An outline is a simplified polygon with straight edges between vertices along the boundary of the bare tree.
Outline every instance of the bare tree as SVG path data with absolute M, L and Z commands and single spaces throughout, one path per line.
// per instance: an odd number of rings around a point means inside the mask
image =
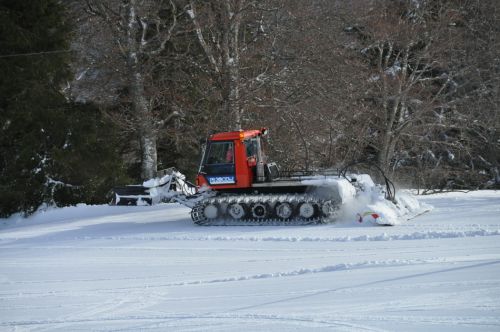
M 334 1 L 285 1 L 277 12 L 274 22 L 275 35 L 272 51 L 273 66 L 268 75 L 268 84 L 259 96 L 260 103 L 255 103 L 255 107 L 261 108 L 261 117 L 267 117 L 272 129 L 276 157 L 288 168 L 312 169 L 336 167 L 357 158 L 361 152 L 362 141 L 359 134 L 365 125 L 360 119 L 359 113 L 363 110 L 358 101 L 365 91 L 355 82 L 362 79 L 361 65 L 356 62 L 356 52 L 349 47 L 350 37 L 342 33 L 345 25 L 340 18 L 341 3 Z
M 239 130 L 246 123 L 251 122 L 251 116 L 246 116 L 253 104 L 255 95 L 269 83 L 269 74 L 273 65 L 271 53 L 273 41 L 275 37 L 275 29 L 273 29 L 274 17 L 280 4 L 275 0 L 260 1 L 252 0 L 220 0 L 207 2 L 191 0 L 187 12 L 190 17 L 199 44 L 208 62 L 208 70 L 212 75 L 219 90 L 220 98 L 220 109 L 226 122 L 230 119 L 228 128 Z
M 442 51 L 441 41 L 442 30 L 446 23 L 424 22 L 423 8 L 412 7 L 410 2 L 406 4 L 381 1 L 354 1 L 350 2 L 321 3 L 320 19 L 310 24 L 317 35 L 310 48 L 315 49 L 318 55 L 313 57 L 315 66 L 319 69 L 313 80 L 305 79 L 315 90 L 315 104 L 324 119 L 331 119 L 324 131 L 329 148 L 324 154 L 328 163 L 341 164 L 354 160 L 376 158 L 378 165 L 387 170 L 394 158 L 396 146 L 409 129 L 425 116 L 433 112 L 435 107 L 446 98 L 452 78 L 449 72 L 436 56 Z M 330 26 L 317 22 L 328 21 Z M 332 159 L 332 150 L 336 156 Z
M 124 69 L 126 73 L 123 79 L 127 92 L 126 96 L 130 106 L 130 111 L 122 113 L 122 119 L 139 137 L 141 156 L 141 176 L 145 179 L 154 177 L 157 169 L 157 149 L 158 131 L 169 121 L 180 114 L 174 110 L 168 113 L 158 110 L 156 106 L 159 96 L 153 94 L 153 90 L 149 89 L 152 69 L 169 42 L 173 37 L 178 26 L 177 22 L 178 10 L 174 1 L 152 0 L 145 1 L 127 0 L 119 2 L 112 0 L 104 1 L 86 0 L 86 12 L 96 19 L 106 27 L 110 39 L 114 44 L 113 53 L 105 55 L 116 60 L 112 62 L 116 70 Z
M 500 81 L 500 13 L 497 2 L 492 0 L 486 0 L 481 2 L 463 3 L 458 7 L 455 22 L 463 31 L 460 46 L 463 52 L 456 52 L 453 58 L 454 64 L 461 69 L 462 75 L 457 88 L 459 97 L 450 101 L 449 106 L 453 108 L 461 121 L 456 124 L 470 151 L 456 167 L 462 167 L 463 172 L 470 179 L 465 183 L 479 186 L 500 187 L 500 181 Z
M 412 126 L 421 124 L 423 118 L 438 109 L 445 98 L 452 88 L 454 75 L 441 61 L 444 47 L 454 40 L 443 40 L 443 32 L 448 30 L 448 22 L 445 9 L 432 12 L 439 17 L 433 17 L 424 4 L 416 3 L 390 3 L 383 1 L 375 1 L 373 7 L 368 8 L 368 12 L 350 29 L 355 29 L 364 46 L 361 51 L 367 61 L 367 90 L 365 102 L 371 103 L 373 123 L 377 134 L 373 144 L 377 151 L 379 167 L 387 171 L 394 157 L 396 146 Z
M 224 112 L 228 116 L 232 117 L 235 130 L 241 129 L 240 80 L 240 30 L 245 0 L 223 0 L 211 1 L 207 3 L 197 3 L 193 0 L 190 0 L 190 7 L 187 11 L 193 22 L 198 40 L 209 62 L 211 68 L 218 78 L 222 94 L 222 108 Z
M 338 167 L 354 160 L 371 159 L 387 171 L 405 171 L 411 174 L 421 173 L 422 180 L 439 178 L 446 182 L 456 174 L 488 173 L 498 179 L 499 155 L 498 76 L 498 16 L 495 1 L 470 2 L 361 0 L 346 1 L 254 0 L 125 1 L 109 0 L 103 3 L 87 0 L 90 19 L 106 22 L 107 36 L 121 60 L 110 66 L 113 74 L 127 72 L 127 77 L 111 81 L 113 87 L 125 83 L 130 111 L 123 112 L 126 121 L 139 132 L 153 133 L 153 139 L 142 139 L 142 146 L 153 146 L 166 122 L 172 120 L 168 136 L 160 135 L 162 142 L 174 142 L 177 152 L 171 156 L 179 156 L 187 146 L 195 146 L 196 139 L 211 130 L 240 129 L 246 126 L 271 126 L 272 154 L 289 168 Z M 192 124 L 198 132 L 186 135 L 187 124 Z M 146 119 L 144 125 L 135 124 Z

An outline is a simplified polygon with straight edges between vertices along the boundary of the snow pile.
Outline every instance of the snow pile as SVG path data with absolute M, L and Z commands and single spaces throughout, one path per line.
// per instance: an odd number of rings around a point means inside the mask
M 356 221 L 364 224 L 397 225 L 422 213 L 429 211 L 432 207 L 419 201 L 408 192 L 399 191 L 393 203 L 385 198 L 385 187 L 374 183 L 370 175 L 366 174 L 348 175 L 352 182 L 347 179 L 338 177 L 312 177 L 306 180 L 302 180 L 303 184 L 316 187 L 314 194 L 319 197 L 335 197 L 335 200 L 341 204 L 340 210 L 335 216 L 333 221 L 348 222 Z
M 334 177 L 312 177 L 306 180 L 302 180 L 303 184 L 316 187 L 314 194 L 319 197 L 335 197 L 335 200 L 341 204 L 340 211 L 334 217 L 332 221 L 351 222 L 355 220 L 360 223 L 367 224 L 396 225 L 431 209 L 429 205 L 421 204 L 410 193 L 404 192 L 398 192 L 393 203 L 385 198 L 385 187 L 375 184 L 372 179 L 368 174 L 349 175 L 352 182 L 346 178 Z
M 420 214 L 428 211 L 433 208 L 429 205 L 421 203 L 408 192 L 398 192 L 395 198 L 394 202 L 385 198 L 385 188 L 380 185 L 375 184 L 369 175 L 364 174 L 353 176 L 356 180 L 354 183 L 357 191 L 356 199 L 350 201 L 343 205 L 341 209 L 341 220 L 352 220 L 352 216 L 356 216 L 356 220 L 360 223 L 374 223 L 382 225 L 397 225 Z

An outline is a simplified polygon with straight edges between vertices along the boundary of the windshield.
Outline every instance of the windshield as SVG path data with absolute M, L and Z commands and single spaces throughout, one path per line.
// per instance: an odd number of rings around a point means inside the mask
M 206 164 L 234 164 L 233 142 L 212 142 L 210 145 L 206 160 Z

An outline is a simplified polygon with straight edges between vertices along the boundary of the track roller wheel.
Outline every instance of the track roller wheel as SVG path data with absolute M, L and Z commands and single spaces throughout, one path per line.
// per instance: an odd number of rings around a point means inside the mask
M 191 211 L 191 217 L 194 223 L 200 225 L 202 225 L 204 221 L 206 221 L 207 217 L 203 214 L 204 206 L 199 204 L 195 206 L 194 206 L 192 210 Z
M 321 211 L 324 217 L 329 218 L 337 217 L 336 216 L 339 210 L 338 207 L 338 205 L 333 201 L 329 200 L 322 203 L 321 207 Z
M 251 205 L 251 214 L 254 218 L 259 219 L 263 219 L 268 217 L 270 210 L 269 206 L 265 203 L 258 202 Z
M 318 211 L 318 208 L 316 204 L 312 202 L 304 202 L 300 204 L 299 203 L 298 213 L 299 211 L 299 216 L 304 219 L 310 219 L 316 216 Z
M 247 207 L 244 203 L 233 203 L 228 206 L 227 211 L 230 217 L 236 220 L 240 220 L 245 218 L 247 215 L 248 208 Z
M 219 209 L 217 205 L 213 203 L 209 203 L 205 205 L 203 209 L 203 214 L 204 214 L 206 218 L 211 220 L 216 219 L 219 215 Z
M 283 220 L 287 220 L 291 218 L 293 214 L 294 210 L 292 205 L 290 203 L 286 202 L 280 202 L 278 203 L 277 203 L 274 210 L 275 214 L 279 219 Z

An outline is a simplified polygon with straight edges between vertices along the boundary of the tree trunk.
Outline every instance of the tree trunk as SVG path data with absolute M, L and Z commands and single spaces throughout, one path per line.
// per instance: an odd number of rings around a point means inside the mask
M 384 137 L 382 142 L 381 145 L 378 157 L 378 165 L 385 173 L 389 168 L 389 163 L 392 156 L 390 152 L 390 147 L 392 144 L 392 132 L 388 131 L 384 133 Z
M 157 137 L 152 131 L 146 132 L 141 133 L 140 139 L 142 156 L 141 161 L 141 176 L 144 180 L 153 178 L 156 176 L 157 168 Z
M 239 56 L 235 54 L 235 58 L 230 59 L 228 78 L 229 82 L 228 104 L 229 112 L 230 114 L 234 114 L 234 124 L 236 130 L 241 130 L 242 128 L 241 118 L 240 91 L 239 60 L 234 59 Z
M 215 73 L 219 77 L 221 85 L 221 107 L 223 112 L 227 117 L 230 124 L 227 126 L 239 130 L 242 128 L 240 92 L 240 50 L 239 31 L 242 19 L 243 4 L 244 0 L 227 0 L 213 1 L 211 8 L 213 16 L 216 20 L 215 29 L 212 33 L 208 32 L 209 38 L 205 38 L 202 27 L 198 18 L 195 2 L 190 0 L 190 8 L 187 12 L 193 22 L 197 37 Z
M 145 180 L 150 179 L 156 176 L 157 168 L 157 133 L 154 124 L 154 118 L 151 111 L 151 107 L 148 102 L 145 95 L 144 77 L 141 72 L 141 67 L 139 63 L 140 49 L 140 41 L 135 37 L 138 35 L 139 27 L 136 15 L 136 5 L 135 0 L 130 0 L 128 11 L 129 16 L 127 36 L 128 48 L 128 57 L 127 61 L 130 75 L 130 92 L 132 105 L 138 129 L 141 152 L 141 178 Z
M 399 97 L 395 100 L 395 105 L 385 110 L 386 114 L 386 123 L 384 131 L 378 158 L 378 165 L 386 174 L 389 169 L 390 163 L 393 157 L 396 143 L 398 136 L 394 129 L 396 121 L 397 112 L 400 107 Z M 388 103 L 385 104 L 388 105 Z
M 154 121 L 150 107 L 145 97 L 144 83 L 142 75 L 136 70 L 134 73 L 135 65 L 130 69 L 133 74 L 131 88 L 132 101 L 134 113 L 136 117 L 137 121 L 141 152 L 141 178 L 145 180 L 150 179 L 156 176 L 157 168 L 157 135 L 156 128 L 154 128 Z
M 239 33 L 239 29 L 241 22 L 241 2 L 238 1 L 235 8 L 231 8 L 231 5 L 228 0 L 225 5 L 225 15 L 226 23 L 224 27 L 223 51 L 225 83 L 224 88 L 227 89 L 224 93 L 225 98 L 224 102 L 225 110 L 229 116 L 233 116 L 235 130 L 239 130 L 242 129 L 241 119 L 240 90 L 240 78 Z
M 229 47 L 231 51 L 231 56 L 228 60 L 229 88 L 229 106 L 234 116 L 236 130 L 242 130 L 241 115 L 240 92 L 240 75 L 239 68 L 240 70 L 239 47 L 239 29 L 241 18 L 241 14 L 237 13 L 233 19 L 233 24 L 231 24 L 231 30 L 230 43 Z

